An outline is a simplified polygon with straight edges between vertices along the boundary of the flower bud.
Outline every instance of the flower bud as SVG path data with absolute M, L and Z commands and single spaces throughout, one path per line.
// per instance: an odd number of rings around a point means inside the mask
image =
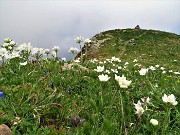
M 5 38 L 7 39 L 4 39 L 5 44 L 6 43 L 10 43 L 12 40 L 9 38 Z
M 151 119 L 150 122 L 153 126 L 157 126 L 158 125 L 158 121 L 155 119 Z

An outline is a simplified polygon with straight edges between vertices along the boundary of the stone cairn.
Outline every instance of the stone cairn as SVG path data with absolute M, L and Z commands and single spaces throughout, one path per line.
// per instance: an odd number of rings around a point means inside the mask
M 138 25 L 134 28 L 138 30 L 139 28 L 140 30 L 140 26 Z

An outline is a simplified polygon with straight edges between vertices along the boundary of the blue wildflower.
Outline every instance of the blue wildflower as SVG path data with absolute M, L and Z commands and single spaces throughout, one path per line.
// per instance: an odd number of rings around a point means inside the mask
M 0 92 L 0 98 L 3 98 L 4 96 L 4 92 Z
M 50 82 L 50 86 L 53 90 L 54 86 L 54 82 Z

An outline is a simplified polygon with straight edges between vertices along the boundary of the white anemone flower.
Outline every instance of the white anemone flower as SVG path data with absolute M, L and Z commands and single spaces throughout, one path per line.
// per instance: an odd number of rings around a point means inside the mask
M 79 51 L 78 48 L 74 47 L 70 47 L 69 51 L 67 51 L 73 54 L 77 53 Z
M 104 70 L 104 66 L 97 66 L 97 69 L 93 69 L 97 72 L 103 72 Z
M 174 71 L 170 70 L 169 69 L 169 73 L 172 73 Z
M 52 49 L 52 51 L 57 51 L 55 52 L 59 51 L 59 46 L 54 46 Z
M 10 59 L 19 57 L 20 59 L 20 55 L 19 52 L 15 51 L 13 51 L 9 56 L 8 58 L 6 56 L 6 60 L 7 59 Z
M 137 62 L 137 59 L 134 59 L 133 62 Z
M 158 124 L 158 120 L 154 119 L 151 119 L 150 122 L 153 126 L 157 126 Z
M 172 94 L 168 96 L 165 94 L 164 95 L 162 98 L 163 102 L 166 103 L 170 103 L 175 106 L 176 105 L 179 103 L 177 102 L 175 96 Z
M 5 44 L 6 43 L 10 43 L 12 40 L 9 38 L 5 38 L 7 39 L 4 39 Z
M 114 62 L 112 61 L 117 62 L 121 62 L 121 60 L 120 59 L 115 57 L 114 55 L 111 59 L 111 62 Z
M 150 66 L 149 69 L 151 70 L 155 70 L 157 69 L 153 66 Z
M 128 87 L 131 83 L 133 81 L 130 81 L 126 80 L 126 78 L 123 74 L 122 77 L 119 76 L 115 74 L 115 80 L 118 81 L 118 82 L 120 86 L 120 88 L 128 88 Z
M 66 61 L 66 58 L 64 57 L 63 56 L 62 61 Z
M 104 82 L 109 80 L 111 78 L 107 75 L 101 74 L 103 75 L 99 75 L 98 77 L 100 81 L 104 81 Z
M 145 97 L 143 98 L 140 99 L 145 103 L 148 103 L 149 104 L 151 99 L 148 97 Z
M 144 112 L 144 110 L 142 106 L 141 107 L 141 102 L 139 100 L 137 104 L 133 104 L 135 105 L 136 113 L 137 114 L 139 115 L 137 116 L 141 116 Z
M 2 46 L 3 47 L 5 48 L 9 46 L 11 44 L 9 43 L 3 43 Z
M 145 68 L 141 68 L 141 70 L 139 70 L 139 74 L 141 75 L 145 75 L 148 71 L 149 70 Z
M 110 70 L 114 73 L 118 73 L 118 70 L 116 69 L 112 69 Z
M 130 63 L 126 62 L 125 63 L 124 65 L 128 65 Z
M 155 65 L 156 68 L 160 67 L 160 65 L 156 64 L 158 65 Z
M 78 59 L 74 60 L 75 63 L 80 63 L 80 58 L 76 58 Z
M 44 49 L 44 54 L 48 55 L 50 52 L 50 50 L 48 49 Z
M 4 57 L 4 56 L 8 55 L 8 51 L 4 48 L 0 48 L 0 56 Z
M 161 71 L 162 70 L 166 69 L 164 67 L 160 67 Z
M 25 62 L 20 62 L 20 65 L 23 66 L 27 65 L 27 61 Z
M 106 73 L 109 74 L 110 74 L 110 71 L 109 70 L 105 70 Z
M 52 51 L 51 53 L 53 57 L 57 57 L 57 55 L 56 51 Z
M 31 54 L 33 55 L 38 54 L 39 50 L 39 48 L 35 47 L 33 49 L 32 47 Z
M 77 43 L 79 43 L 80 45 L 81 41 L 82 43 L 84 38 L 81 36 L 78 37 L 74 39 L 76 42 Z
M 11 41 L 10 44 L 14 46 L 15 45 L 16 45 L 15 41 Z
M 76 63 L 80 63 L 80 60 L 78 59 L 73 61 Z
M 167 71 L 163 71 L 162 74 L 165 74 L 166 72 Z
M 90 45 L 91 41 L 88 37 L 87 39 L 84 40 L 85 45 Z
M 174 72 L 174 74 L 180 75 L 180 72 Z
M 99 64 L 105 64 L 101 61 L 99 61 Z
M 27 44 L 28 43 L 24 43 L 20 45 L 16 48 L 16 50 L 22 52 L 23 51 L 27 51 L 28 53 L 31 52 L 32 48 L 33 48 L 30 42 Z
M 99 62 L 98 61 L 95 57 L 94 59 L 91 59 L 90 62 L 95 63 Z

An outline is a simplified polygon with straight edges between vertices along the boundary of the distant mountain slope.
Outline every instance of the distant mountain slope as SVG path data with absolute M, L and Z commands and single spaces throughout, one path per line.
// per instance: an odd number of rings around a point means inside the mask
M 113 56 L 120 57 L 120 58 L 128 61 L 131 60 L 137 59 L 140 63 L 149 64 L 159 64 L 170 67 L 175 68 L 180 68 L 180 35 L 178 35 L 171 33 L 154 30 L 134 29 L 114 29 L 116 30 L 111 30 L 100 33 L 91 38 L 92 42 L 90 47 L 88 49 L 88 56 L 91 60 L 91 58 L 103 59 L 110 58 Z M 84 53 L 85 49 L 83 49 Z M 78 56 L 80 55 L 79 53 Z

